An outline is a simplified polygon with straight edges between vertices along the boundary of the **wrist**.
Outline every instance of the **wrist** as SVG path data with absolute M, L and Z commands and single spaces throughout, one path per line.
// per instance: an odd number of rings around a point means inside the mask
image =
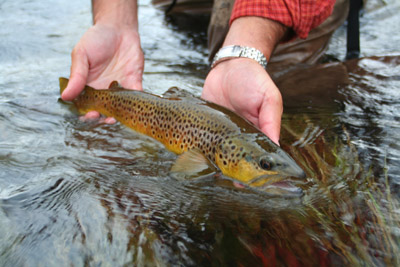
M 137 7 L 137 0 L 115 0 L 111 1 L 107 0 L 92 0 L 93 25 L 100 24 L 116 27 L 125 27 L 133 29 L 138 30 Z
M 276 45 L 284 38 L 288 31 L 288 28 L 280 23 L 266 18 L 249 16 L 250 17 L 241 17 L 233 21 L 231 25 L 228 33 L 222 46 L 236 45 L 252 47 L 262 52 L 268 61 Z
M 266 69 L 267 65 L 267 60 L 261 51 L 252 47 L 243 46 L 235 45 L 228 45 L 230 46 L 225 46 L 220 49 L 216 54 L 211 64 L 211 68 L 213 68 L 220 63 L 224 61 L 236 58 L 247 58 L 251 59 L 255 61 L 259 64 L 265 69 Z

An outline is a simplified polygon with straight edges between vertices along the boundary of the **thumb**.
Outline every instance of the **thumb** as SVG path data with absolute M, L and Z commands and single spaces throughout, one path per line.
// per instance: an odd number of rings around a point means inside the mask
M 141 90 L 143 90 L 142 85 L 142 70 L 139 74 L 135 75 L 129 75 L 124 78 L 121 82 L 121 86 L 128 89 Z
M 67 86 L 63 93 L 62 92 L 61 98 L 66 101 L 70 101 L 76 98 L 81 92 L 87 83 L 87 79 L 89 70 L 89 65 L 87 56 L 84 50 L 79 49 L 75 48 L 71 55 L 71 69 L 70 78 Z
M 259 126 L 262 132 L 266 134 L 272 141 L 279 145 L 280 130 L 282 113 L 283 113 L 282 98 L 280 94 L 270 98 L 264 101 L 260 109 L 259 118 Z

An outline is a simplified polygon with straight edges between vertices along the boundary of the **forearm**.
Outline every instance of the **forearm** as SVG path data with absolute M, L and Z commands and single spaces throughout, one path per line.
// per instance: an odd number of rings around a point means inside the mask
M 99 23 L 106 24 L 123 27 L 125 26 L 132 27 L 137 30 L 138 28 L 137 4 L 137 0 L 92 0 L 92 4 L 93 22 L 95 24 Z
M 242 17 L 234 20 L 232 23 L 226 38 L 225 39 L 223 46 L 234 45 L 239 45 L 252 47 L 257 49 L 261 51 L 269 61 L 270 56 L 272 53 L 276 45 L 285 37 L 288 32 L 288 28 L 280 23 L 266 18 L 249 16 L 247 17 Z

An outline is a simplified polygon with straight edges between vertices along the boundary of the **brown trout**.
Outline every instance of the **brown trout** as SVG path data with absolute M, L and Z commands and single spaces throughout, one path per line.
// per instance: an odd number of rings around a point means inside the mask
M 177 154 L 181 154 L 172 168 L 174 172 L 185 172 L 192 168 L 202 171 L 207 165 L 215 166 L 226 176 L 251 187 L 264 188 L 278 184 L 289 177 L 305 178 L 305 174 L 291 157 L 259 130 L 246 120 L 227 109 L 218 105 L 200 99 L 178 90 L 171 89 L 162 96 L 158 96 L 140 91 L 122 89 L 114 81 L 107 90 L 97 90 L 86 86 L 82 93 L 73 101 L 79 112 L 84 113 L 91 111 L 97 111 L 106 116 L 113 117 L 121 123 L 138 132 L 151 137 L 164 144 L 167 149 Z M 60 78 L 60 94 L 65 89 L 68 83 L 68 79 Z

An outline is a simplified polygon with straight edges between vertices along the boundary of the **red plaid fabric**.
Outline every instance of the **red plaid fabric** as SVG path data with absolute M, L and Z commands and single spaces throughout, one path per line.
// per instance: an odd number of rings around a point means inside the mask
M 297 36 L 301 38 L 306 38 L 310 30 L 316 27 L 324 21 L 332 12 L 335 0 L 236 0 L 231 14 L 230 23 L 237 18 L 245 16 L 253 16 L 264 17 L 279 22 L 288 27 L 293 29 Z

